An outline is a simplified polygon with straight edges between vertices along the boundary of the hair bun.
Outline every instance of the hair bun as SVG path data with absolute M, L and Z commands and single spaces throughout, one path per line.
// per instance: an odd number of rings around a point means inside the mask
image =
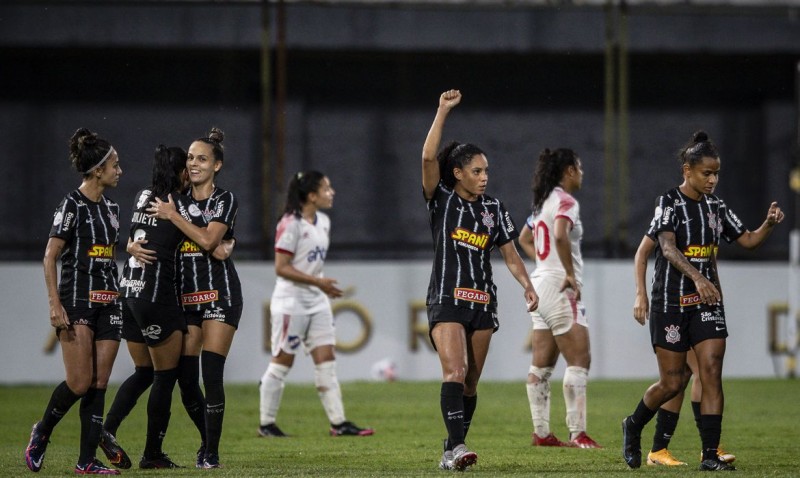
M 70 139 L 70 151 L 77 155 L 80 151 L 85 150 L 95 145 L 97 141 L 97 134 L 86 128 L 78 128 Z
M 224 132 L 218 128 L 214 127 L 213 127 L 210 132 L 209 131 L 208 138 L 209 140 L 219 144 L 223 142 L 224 138 Z
M 692 139 L 693 143 L 699 143 L 709 141 L 709 137 L 707 133 L 705 131 L 701 130 L 696 132 L 695 132 Z

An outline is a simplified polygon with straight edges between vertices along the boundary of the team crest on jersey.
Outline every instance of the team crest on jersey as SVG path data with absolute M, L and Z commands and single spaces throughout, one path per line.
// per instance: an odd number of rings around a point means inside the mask
M 495 226 L 494 215 L 495 214 L 491 213 L 484 211 L 485 212 L 481 212 L 482 218 L 483 216 L 482 222 L 486 227 L 491 228 Z
M 669 327 L 665 327 L 666 335 L 666 341 L 671 344 L 678 343 L 681 338 L 679 331 L 680 327 L 675 325 L 670 325 Z
M 202 215 L 202 211 L 200 209 L 196 204 L 193 203 L 189 205 L 188 210 L 189 215 L 193 217 L 198 217 Z
M 112 226 L 115 230 L 119 230 L 119 221 L 117 216 L 111 212 L 108 212 L 108 217 Z

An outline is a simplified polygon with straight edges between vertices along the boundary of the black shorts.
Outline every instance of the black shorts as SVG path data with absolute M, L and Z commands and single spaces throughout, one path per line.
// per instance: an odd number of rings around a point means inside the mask
M 727 338 L 728 334 L 723 305 L 702 305 L 698 307 L 693 307 L 689 310 L 677 310 L 673 312 L 662 312 L 650 311 L 650 328 L 652 344 L 670 351 L 685 352 L 695 345 L 705 340 L 715 338 Z
M 227 324 L 237 329 L 242 315 L 243 306 L 241 304 L 228 307 L 220 307 L 212 308 L 196 311 L 196 310 L 184 312 L 187 325 L 202 327 L 203 321 L 212 320 Z
M 468 335 L 477 330 L 481 330 L 492 329 L 493 333 L 499 329 L 499 323 L 496 312 L 490 312 L 475 310 L 454 306 L 437 304 L 428 306 L 427 311 L 429 326 L 429 337 L 434 348 L 436 347 L 431 334 L 434 327 L 437 323 L 448 322 L 455 322 L 463 325 L 466 333 Z
M 131 343 L 145 343 L 144 337 L 128 305 L 126 300 L 122 299 L 122 338 Z
M 139 328 L 144 338 L 145 343 L 149 346 L 155 346 L 172 335 L 176 331 L 186 332 L 186 323 L 184 319 L 182 308 L 178 305 L 172 305 L 153 303 L 147 300 L 132 298 L 126 298 L 127 305 Z
M 122 317 L 120 303 L 116 302 L 96 308 L 91 308 L 79 306 L 64 306 L 68 318 L 71 325 L 87 325 L 94 333 L 94 340 L 109 340 L 120 341 L 122 332 Z

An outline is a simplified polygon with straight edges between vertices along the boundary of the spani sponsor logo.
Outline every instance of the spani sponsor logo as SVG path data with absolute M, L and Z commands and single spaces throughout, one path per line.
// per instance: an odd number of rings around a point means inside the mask
M 88 256 L 93 258 L 112 259 L 114 258 L 115 245 L 106 245 L 96 244 L 91 246 L 87 252 Z
M 458 288 L 454 289 L 454 298 L 460 300 L 464 300 L 484 304 L 488 304 L 490 300 L 490 295 L 483 291 L 473 289 L 463 288 Z
M 685 247 L 683 253 L 685 257 L 690 258 L 708 258 L 716 254 L 718 246 L 711 244 L 713 245 L 690 245 Z
M 462 243 L 477 247 L 484 250 L 487 247 L 489 236 L 488 234 L 477 234 L 463 228 L 458 228 L 451 234 L 451 238 Z

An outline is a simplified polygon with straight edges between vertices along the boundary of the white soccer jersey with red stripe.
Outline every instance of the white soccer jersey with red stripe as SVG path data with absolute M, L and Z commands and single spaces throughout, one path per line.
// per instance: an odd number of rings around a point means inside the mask
M 560 217 L 565 218 L 571 223 L 569 235 L 574 274 L 577 282 L 582 285 L 582 277 L 583 261 L 580 247 L 583 234 L 583 229 L 579 214 L 579 204 L 573 196 L 557 186 L 545 200 L 538 215 L 529 217 L 527 223 L 533 233 L 536 252 L 536 267 L 531 277 L 540 277 L 548 275 L 560 280 L 564 278 L 566 274 L 557 252 L 555 238 L 555 220 Z
M 287 254 L 292 256 L 292 266 L 299 271 L 315 277 L 322 277 L 324 262 L 329 245 L 330 219 L 325 213 L 317 212 L 314 224 L 293 214 L 285 214 L 277 225 L 275 244 L 275 254 Z M 271 310 L 288 314 L 311 314 L 330 307 L 330 303 L 326 294 L 318 287 L 295 282 L 278 276 L 272 298 Z

